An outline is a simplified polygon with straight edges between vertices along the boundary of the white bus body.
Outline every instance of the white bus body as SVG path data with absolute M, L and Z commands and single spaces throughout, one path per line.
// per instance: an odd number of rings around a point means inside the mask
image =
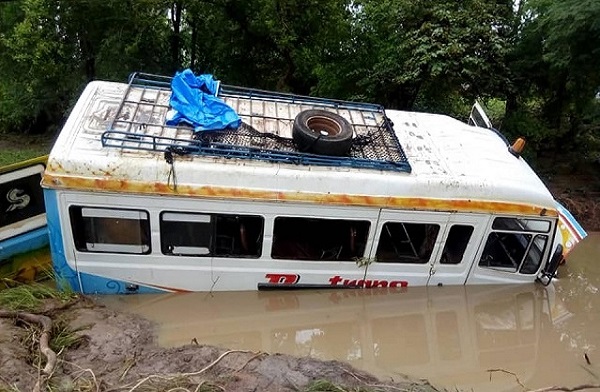
M 99 293 L 206 291 L 343 287 L 392 287 L 532 282 L 545 272 L 554 253 L 566 253 L 585 234 L 573 219 L 565 224 L 553 196 L 523 159 L 510 153 L 504 140 L 493 130 L 470 126 L 448 116 L 387 110 L 374 106 L 223 87 L 219 96 L 237 111 L 252 136 L 259 135 L 250 148 L 216 140 L 196 139 L 191 128 L 165 126 L 171 91 L 166 83 L 133 78 L 130 84 L 94 81 L 83 92 L 51 151 L 43 181 L 53 261 L 59 280 L 78 292 Z M 260 147 L 276 138 L 291 147 L 293 119 L 303 111 L 316 108 L 337 113 L 353 125 L 353 153 L 370 149 L 373 142 L 391 150 L 392 158 L 330 157 Z

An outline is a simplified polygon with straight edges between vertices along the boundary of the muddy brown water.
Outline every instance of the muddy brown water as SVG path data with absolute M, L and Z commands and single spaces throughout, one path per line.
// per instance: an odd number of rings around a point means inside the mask
M 412 288 L 405 289 L 265 292 L 242 292 L 173 294 L 101 297 L 100 301 L 114 309 L 129 311 L 143 316 L 157 323 L 158 344 L 168 347 L 184 345 L 196 340 L 201 343 L 236 349 L 243 349 L 342 360 L 383 378 L 396 378 L 401 374 L 428 379 L 435 385 L 453 390 L 496 391 L 520 391 L 557 385 L 571 387 L 587 383 L 600 384 L 600 233 L 592 233 L 572 252 L 566 265 L 559 270 L 561 278 L 547 289 L 538 284 L 502 286 Z

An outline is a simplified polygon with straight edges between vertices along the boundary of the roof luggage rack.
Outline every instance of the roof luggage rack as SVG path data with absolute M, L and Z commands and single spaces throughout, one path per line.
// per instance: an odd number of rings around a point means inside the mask
M 324 166 L 340 166 L 404 172 L 410 172 L 411 168 L 406 156 L 392 128 L 393 124 L 386 116 L 384 108 L 379 105 L 311 97 L 224 85 L 219 86 L 218 96 L 234 109 L 242 120 L 242 125 L 234 130 L 203 131 L 195 133 L 191 127 L 165 125 L 171 91 L 171 77 L 141 73 L 133 73 L 129 80 L 129 84 L 119 105 L 114 118 L 101 138 L 102 146 L 131 150 L 136 150 L 242 159 L 250 159 L 283 163 Z M 290 135 L 293 122 L 298 113 L 308 109 L 320 109 L 335 113 L 347 119 L 353 127 L 354 135 L 349 153 L 345 156 L 318 155 L 298 151 Z

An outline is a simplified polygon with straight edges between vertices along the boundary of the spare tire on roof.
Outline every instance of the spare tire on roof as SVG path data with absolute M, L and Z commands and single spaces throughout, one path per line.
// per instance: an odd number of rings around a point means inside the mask
M 343 117 L 334 113 L 323 110 L 306 110 L 299 113 L 294 120 L 292 132 L 293 139 L 297 147 L 300 151 L 323 155 L 341 156 L 347 154 L 352 144 L 353 129 L 350 123 Z

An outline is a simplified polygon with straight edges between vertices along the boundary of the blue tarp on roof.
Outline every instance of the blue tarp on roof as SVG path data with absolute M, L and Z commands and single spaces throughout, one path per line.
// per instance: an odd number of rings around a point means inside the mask
M 170 100 L 170 104 L 174 111 L 167 120 L 167 125 L 174 125 L 187 124 L 192 126 L 196 132 L 203 131 L 227 129 L 237 129 L 242 121 L 233 109 L 216 96 L 218 88 L 218 83 L 211 74 L 194 75 L 190 68 L 181 72 L 177 72 L 171 83 L 172 94 Z

